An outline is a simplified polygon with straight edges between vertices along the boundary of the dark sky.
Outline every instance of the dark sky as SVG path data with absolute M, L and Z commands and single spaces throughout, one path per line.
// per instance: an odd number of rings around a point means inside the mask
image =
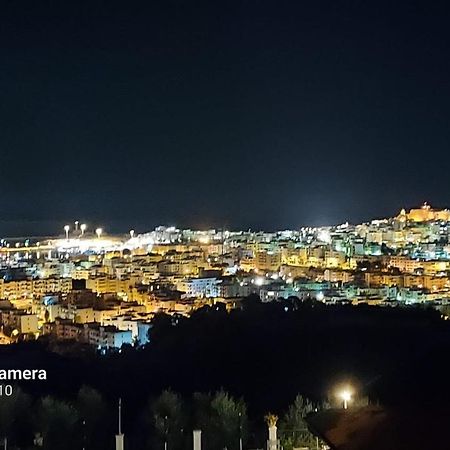
M 221 226 L 278 229 L 309 224 L 332 224 L 348 220 L 352 222 L 393 214 L 402 206 L 411 207 L 426 200 L 438 206 L 450 206 L 449 176 L 450 158 L 450 13 L 436 2 L 228 1 L 58 2 L 7 0 L 0 2 L 1 97 L 0 102 L 0 233 L 18 234 L 51 232 L 66 221 L 80 219 L 114 230 L 134 228 L 142 231 L 162 222 L 182 226 Z

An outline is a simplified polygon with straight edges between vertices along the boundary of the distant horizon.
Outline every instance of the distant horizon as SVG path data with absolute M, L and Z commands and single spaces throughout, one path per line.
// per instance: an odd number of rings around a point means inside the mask
M 288 230 L 298 230 L 304 227 L 332 227 L 347 223 L 354 225 L 371 222 L 373 220 L 380 220 L 394 217 L 403 209 L 401 208 L 389 215 L 378 215 L 360 220 L 353 220 L 345 219 L 338 221 L 325 223 L 313 220 L 308 223 L 301 223 L 295 226 L 287 224 L 285 226 L 273 227 L 256 226 L 252 224 L 235 225 L 221 224 L 217 222 L 192 224 L 187 220 L 183 223 L 177 223 L 174 221 L 151 221 L 131 219 L 77 220 L 81 223 L 87 222 L 88 226 L 88 232 L 92 232 L 98 227 L 102 227 L 105 233 L 113 235 L 127 234 L 133 228 L 137 234 L 149 232 L 160 226 L 174 226 L 180 229 L 204 230 L 225 228 L 231 231 L 245 231 L 249 230 L 256 231 L 274 232 Z M 64 225 L 69 224 L 73 228 L 75 220 L 69 220 L 55 219 L 51 220 L 37 219 L 0 219 L 0 237 L 6 239 L 12 239 L 61 236 L 64 234 L 63 229 Z M 438 210 L 444 210 L 448 207 L 436 207 L 432 202 L 421 202 L 422 204 L 404 207 L 408 211 L 411 209 L 417 209 L 426 203 L 433 209 Z

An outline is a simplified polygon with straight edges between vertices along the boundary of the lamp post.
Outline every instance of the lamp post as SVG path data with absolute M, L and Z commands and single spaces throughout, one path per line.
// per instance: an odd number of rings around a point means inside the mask
M 66 237 L 66 240 L 69 240 L 69 233 L 70 227 L 69 225 L 65 225 L 64 228 L 65 233 Z
M 87 225 L 83 223 L 83 224 L 80 225 L 81 235 L 82 236 L 83 236 L 86 230 L 87 226 Z
M 340 392 L 339 396 L 343 402 L 343 409 L 348 409 L 348 405 L 352 398 L 352 395 L 350 391 L 348 390 L 344 390 Z
M 95 231 L 98 238 L 100 239 L 103 232 L 103 229 L 101 228 L 97 228 Z

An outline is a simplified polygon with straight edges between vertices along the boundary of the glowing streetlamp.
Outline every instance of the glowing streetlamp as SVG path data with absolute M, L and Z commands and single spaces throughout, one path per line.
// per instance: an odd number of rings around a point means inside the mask
M 79 221 L 75 221 L 74 223 L 75 225 L 75 231 L 78 231 L 79 223 Z
M 100 239 L 103 232 L 103 229 L 101 228 L 97 228 L 95 231 L 96 234 L 99 239 Z
M 69 225 L 65 225 L 64 228 L 64 229 L 66 236 L 66 240 L 69 240 L 69 233 L 70 227 Z
M 80 225 L 81 235 L 82 236 L 83 236 L 87 227 L 87 225 L 83 223 L 83 224 Z
M 129 233 L 130 235 L 131 240 L 133 238 L 135 234 L 135 230 L 133 228 L 132 231 L 131 229 Z
M 343 409 L 348 409 L 348 403 L 351 401 L 352 397 L 352 393 L 347 389 L 343 390 L 339 393 L 339 395 L 340 398 L 343 402 Z

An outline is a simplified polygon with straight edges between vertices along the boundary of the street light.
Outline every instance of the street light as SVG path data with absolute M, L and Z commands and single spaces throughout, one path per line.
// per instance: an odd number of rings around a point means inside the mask
M 103 229 L 101 228 L 97 228 L 95 231 L 97 235 L 97 236 L 100 240 L 100 238 L 103 232 Z
M 130 233 L 130 238 L 132 239 L 134 237 L 135 231 L 133 228 L 129 233 Z
M 79 221 L 76 221 L 74 222 L 75 226 L 75 231 L 78 231 Z
M 69 225 L 65 225 L 64 228 L 64 229 L 66 236 L 66 240 L 70 239 L 69 238 L 69 233 L 70 227 Z
M 343 409 L 348 409 L 348 404 L 351 400 L 352 398 L 352 394 L 350 390 L 346 389 L 344 390 L 342 390 L 339 394 L 339 396 L 343 402 Z
M 84 223 L 80 225 L 81 235 L 82 236 L 83 236 L 87 227 L 88 226 Z

